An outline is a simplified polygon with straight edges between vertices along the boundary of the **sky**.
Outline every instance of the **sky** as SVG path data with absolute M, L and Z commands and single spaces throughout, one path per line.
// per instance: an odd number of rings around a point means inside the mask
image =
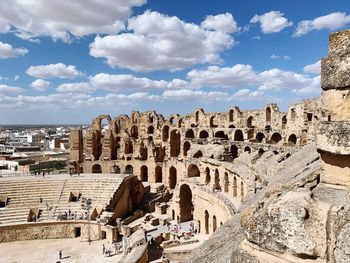
M 206 112 L 224 112 L 234 105 L 244 110 L 261 108 L 268 103 L 277 103 L 281 111 L 286 111 L 289 104 L 320 95 L 320 60 L 327 56 L 329 32 L 350 28 L 350 5 L 348 0 L 310 0 L 306 1 L 284 0 L 196 0 L 74 0 L 0 0 L 0 124 L 87 124 L 100 114 L 108 114 L 113 118 L 120 114 L 129 114 L 133 111 L 157 111 L 167 118 L 171 113 L 188 114 L 201 107 Z

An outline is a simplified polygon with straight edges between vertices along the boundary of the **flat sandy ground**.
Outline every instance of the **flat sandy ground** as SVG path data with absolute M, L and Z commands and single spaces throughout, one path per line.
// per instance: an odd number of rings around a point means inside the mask
M 73 239 L 61 239 L 39 240 L 23 241 L 0 243 L 0 263 L 12 263 L 16 262 L 21 263 L 53 263 L 57 262 L 66 263 L 82 263 L 86 262 L 90 263 L 105 262 L 118 262 L 123 254 L 116 255 L 109 257 L 105 257 L 102 253 L 102 247 L 104 243 L 106 248 L 112 248 L 112 254 L 114 254 L 114 247 L 105 240 L 93 241 L 90 246 L 87 241 L 82 242 L 80 237 Z M 62 250 L 62 255 L 63 259 L 59 260 L 59 250 Z

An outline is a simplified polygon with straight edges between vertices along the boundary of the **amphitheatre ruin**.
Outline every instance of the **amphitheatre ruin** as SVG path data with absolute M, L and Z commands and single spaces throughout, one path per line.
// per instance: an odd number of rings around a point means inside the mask
M 75 130 L 71 132 L 69 165 L 72 174 L 42 177 L 5 177 L 0 179 L 0 242 L 40 239 L 74 238 L 97 240 L 104 240 L 110 244 L 120 244 L 120 257 L 113 262 L 343 262 L 350 262 L 350 95 L 350 29 L 330 34 L 328 57 L 322 59 L 321 82 L 322 93 L 321 97 L 290 105 L 287 112 L 281 112 L 277 104 L 272 103 L 259 110 L 241 110 L 237 107 L 230 107 L 226 112 L 208 113 L 201 109 L 184 116 L 173 114 L 167 118 L 153 111 L 137 112 L 113 118 L 107 115 L 101 115 L 94 119 L 89 131 Z

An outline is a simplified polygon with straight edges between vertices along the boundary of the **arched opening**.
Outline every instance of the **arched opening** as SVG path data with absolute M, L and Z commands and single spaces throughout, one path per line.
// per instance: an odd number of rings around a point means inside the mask
M 205 182 L 207 184 L 209 184 L 211 180 L 210 171 L 209 167 L 207 167 L 205 171 L 206 175 Z
M 188 221 L 193 220 L 193 209 L 192 196 L 192 192 L 190 188 L 187 184 L 183 184 L 180 188 L 180 198 L 179 202 L 180 208 L 180 223 Z
M 173 116 L 169 118 L 169 122 L 172 126 L 176 126 L 177 122 L 177 119 Z
M 243 201 L 244 195 L 244 185 L 242 180 L 240 186 L 241 184 L 241 192 L 240 190 L 241 197 L 241 201 Z
M 267 133 L 271 132 L 272 129 L 270 125 L 266 125 L 265 128 L 265 132 Z
M 199 111 L 196 111 L 195 116 L 195 122 L 197 122 L 198 124 L 199 120 Z
M 240 130 L 236 130 L 234 136 L 234 141 L 244 141 L 243 132 Z
M 208 138 L 209 135 L 207 131 L 203 130 L 202 130 L 199 135 L 200 138 L 203 139 Z
M 147 182 L 148 180 L 148 167 L 144 165 L 142 167 L 141 165 L 140 174 L 140 180 L 143 182 Z
M 220 182 L 220 178 L 218 169 L 215 170 L 214 185 L 214 189 L 217 190 L 221 190 Z
M 233 122 L 234 116 L 233 117 L 234 113 L 234 111 L 232 108 L 229 112 L 229 122 Z
M 215 214 L 213 217 L 213 232 L 215 232 L 217 228 L 217 220 Z
M 186 141 L 183 146 L 183 152 L 184 156 L 187 156 L 187 154 L 191 147 L 191 144 L 187 141 Z
M 233 125 L 229 125 L 229 128 L 235 128 L 235 126 Z
M 176 185 L 177 181 L 177 172 L 176 168 L 172 166 L 171 168 L 170 166 L 169 173 L 169 187 L 170 189 L 174 189 Z
M 203 157 L 203 155 L 202 151 L 197 151 L 193 156 L 193 158 L 196 158 Z
M 250 128 L 254 128 L 255 126 L 255 121 L 253 117 L 254 116 L 250 116 L 247 120 L 247 127 Z
M 259 132 L 260 133 L 257 133 L 256 137 L 256 141 L 261 143 L 261 141 L 262 143 L 265 138 L 265 135 L 263 133 Z
M 94 131 L 92 137 L 92 151 L 94 158 L 94 160 L 99 160 L 100 157 L 102 153 L 101 132 L 100 134 L 100 131 Z
M 137 140 L 138 136 L 138 128 L 135 124 L 135 126 L 132 126 L 130 132 L 130 137 L 136 138 Z
M 244 148 L 244 152 L 248 152 L 250 155 L 251 151 L 251 148 L 247 146 Z
M 215 133 L 214 137 L 216 138 L 220 138 L 226 140 L 228 140 L 228 135 L 223 132 L 225 131 L 219 131 Z
M 156 149 L 154 151 L 155 157 L 155 161 L 156 163 L 161 162 L 163 162 L 164 161 L 165 153 L 166 155 L 165 150 L 165 146 L 163 147 L 158 146 L 154 148 Z
M 97 164 L 94 164 L 92 167 L 92 173 L 100 173 L 101 175 L 102 171 L 101 165 Z
M 287 124 L 287 117 L 285 114 L 282 118 L 282 129 L 285 129 Z
M 165 142 L 168 140 L 169 136 L 169 126 L 165 125 L 163 128 L 162 133 L 162 141 Z
M 231 155 L 233 160 L 237 158 L 238 156 L 238 149 L 236 145 L 232 145 L 230 149 Z
M 133 174 L 133 166 L 129 165 L 128 164 L 125 168 L 125 174 Z
M 140 149 L 140 155 L 139 159 L 142 161 L 147 160 L 148 156 L 148 150 L 146 146 L 142 143 L 141 142 Z
M 190 130 L 187 130 L 185 134 L 185 138 L 194 138 L 194 136 L 195 138 L 194 133 L 192 129 L 188 129 Z
M 271 120 L 271 109 L 272 108 L 268 107 L 266 109 L 266 122 L 270 122 Z
M 205 234 L 209 234 L 209 214 L 207 210 L 205 210 Z
M 275 134 L 272 134 L 271 138 L 271 142 L 272 144 L 276 144 L 280 141 L 282 140 L 282 136 L 278 133 L 273 133 Z
M 237 180 L 236 176 L 234 176 L 233 183 L 233 197 L 237 197 L 237 186 L 238 188 L 237 184 Z
M 229 182 L 228 178 L 228 174 L 229 173 L 225 172 L 224 177 L 224 192 L 228 193 L 226 192 L 228 192 Z
M 189 177 L 198 177 L 200 176 L 200 172 L 197 166 L 193 164 L 190 164 L 187 170 L 188 176 Z
M 217 127 L 216 123 L 215 122 L 215 116 L 211 116 L 213 117 L 210 117 L 210 127 L 213 128 Z
M 160 166 L 156 166 L 155 171 L 155 182 L 157 183 L 161 183 L 162 181 L 162 167 Z
M 291 145 L 296 145 L 297 141 L 297 138 L 295 134 L 291 134 L 288 138 L 288 144 Z
M 153 126 L 149 126 L 147 132 L 149 134 L 153 134 L 154 132 L 154 127 Z
M 127 154 L 132 154 L 133 152 L 133 146 L 132 141 L 127 140 L 126 142 L 125 140 L 125 146 L 124 153 Z
M 173 157 L 178 157 L 180 153 L 180 132 L 177 130 L 172 130 L 170 134 L 170 156 Z

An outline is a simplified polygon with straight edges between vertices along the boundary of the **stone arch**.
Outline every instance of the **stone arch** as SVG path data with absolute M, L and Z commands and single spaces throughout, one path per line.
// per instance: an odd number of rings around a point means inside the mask
M 188 177 L 200 177 L 200 172 L 198 168 L 195 164 L 190 164 L 187 170 Z
M 206 130 L 202 130 L 199 134 L 199 138 L 204 139 L 208 138 L 209 136 L 208 132 Z
M 209 184 L 211 180 L 210 171 L 209 167 L 207 167 L 205 171 L 206 175 L 205 182 L 207 184 Z
M 202 150 L 201 152 L 200 150 L 196 152 L 193 156 L 193 158 L 196 158 L 203 157 L 203 155 Z
M 163 125 L 162 134 L 162 141 L 164 142 L 168 141 L 169 137 L 169 127 L 170 126 L 166 125 L 164 127 Z
M 241 129 L 240 131 L 239 129 L 235 131 L 234 137 L 234 141 L 244 141 L 243 133 Z
M 247 120 L 247 127 L 250 128 L 254 128 L 255 126 L 255 120 L 253 116 L 250 116 Z
M 97 164 L 94 164 L 92 167 L 92 173 L 97 173 L 101 174 L 102 172 L 102 170 L 101 165 Z
M 228 193 L 226 192 L 228 192 L 229 184 L 228 174 L 226 171 L 224 174 L 224 192 Z
M 209 234 L 209 214 L 207 210 L 205 210 L 205 217 L 204 215 L 205 219 L 204 222 L 205 220 L 205 234 Z
M 154 134 L 154 127 L 153 126 L 149 126 L 147 130 L 147 133 L 150 134 Z
M 231 109 L 229 111 L 229 122 L 233 122 L 234 120 L 234 111 L 235 110 Z
M 180 153 L 180 144 L 181 146 L 180 132 L 177 130 L 172 130 L 170 134 L 170 156 L 173 157 L 178 157 Z
M 188 129 L 185 133 L 185 138 L 195 138 L 194 133 L 192 129 Z
M 214 233 L 217 229 L 217 220 L 215 214 L 213 217 L 213 231 Z
M 136 112 L 133 112 L 131 118 L 132 123 L 137 123 L 140 117 L 140 114 L 137 110 Z
M 271 109 L 272 108 L 268 107 L 266 109 L 266 122 L 270 122 L 271 120 Z
M 262 143 L 265 138 L 265 136 L 262 132 L 258 132 L 256 136 L 256 141 L 261 143 L 261 141 Z
M 237 197 L 237 189 L 238 191 L 237 186 L 238 188 L 237 184 L 237 180 L 236 176 L 234 176 L 233 181 L 233 197 Z
M 166 152 L 165 149 L 165 145 L 164 147 L 158 146 L 156 146 L 154 150 L 155 161 L 156 163 L 161 162 L 163 162 L 165 157 Z
M 214 189 L 219 190 L 221 190 L 220 179 L 220 177 L 218 169 L 216 169 L 215 172 L 214 177 L 215 175 L 214 180 Z
M 179 120 L 178 121 L 179 116 L 177 115 L 171 115 L 168 120 L 169 124 L 176 127 L 177 125 L 179 128 L 179 122 L 178 124 Z
M 169 187 L 170 189 L 174 189 L 176 185 L 177 181 L 177 172 L 176 168 L 172 166 L 171 168 L 170 166 L 169 173 Z
M 228 135 L 223 131 L 217 131 L 214 135 L 215 138 L 220 138 L 226 140 L 228 140 Z
M 158 183 L 162 183 L 162 167 L 160 166 L 156 166 L 155 171 L 155 182 Z
M 130 137 L 132 137 L 136 139 L 138 138 L 138 126 L 135 125 L 131 127 L 130 132 Z
M 148 167 L 146 165 L 142 165 L 144 166 L 141 166 L 140 171 L 140 180 L 143 182 L 147 182 L 148 180 Z
M 131 165 L 127 165 L 125 168 L 125 174 L 133 174 L 133 166 Z
M 213 115 L 215 116 L 211 116 L 210 119 L 210 127 L 213 128 L 217 127 L 217 125 L 215 123 L 215 117 L 217 116 Z
M 124 153 L 127 154 L 132 154 L 133 152 L 133 145 L 132 141 L 128 140 L 124 142 L 126 143 L 125 144 Z
M 279 133 L 275 132 L 277 133 L 273 133 L 271 137 L 271 142 L 272 144 L 276 144 L 283 139 L 282 138 L 282 137 Z
M 140 155 L 139 159 L 142 161 L 144 161 L 148 159 L 148 150 L 146 146 L 142 143 L 141 142 L 140 149 Z
M 231 145 L 230 150 L 231 156 L 233 159 L 233 160 L 237 158 L 238 156 L 238 147 L 235 145 Z
M 184 156 L 187 156 L 188 151 L 190 150 L 191 146 L 190 142 L 186 141 L 187 142 L 184 142 L 183 148 L 183 152 Z
M 244 192 L 244 185 L 243 181 L 241 181 L 240 186 L 241 186 L 240 188 L 241 192 L 240 190 L 241 197 L 240 195 L 241 198 L 241 201 L 243 201 L 245 193 Z
M 282 118 L 282 129 L 285 129 L 287 125 L 287 117 L 285 114 Z
M 180 222 L 184 222 L 188 221 L 193 220 L 193 207 L 192 196 L 192 192 L 190 188 L 187 184 L 183 184 L 180 188 L 180 198 L 179 202 L 180 210 Z
M 244 152 L 248 152 L 250 155 L 251 151 L 251 148 L 248 146 L 247 145 L 244 149 Z
M 291 134 L 288 138 L 288 144 L 291 145 L 296 145 L 297 141 L 297 138 L 295 134 Z

